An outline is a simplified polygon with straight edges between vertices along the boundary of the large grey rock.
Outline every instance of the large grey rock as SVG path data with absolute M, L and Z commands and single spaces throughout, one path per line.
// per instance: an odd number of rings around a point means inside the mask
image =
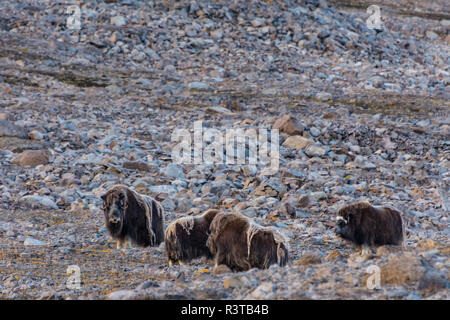
M 22 138 L 24 139 L 28 138 L 28 129 L 25 128 L 20 126 L 15 125 L 12 121 L 0 119 L 0 137 L 5 136 Z
M 34 208 L 38 208 L 40 207 L 52 209 L 58 209 L 57 205 L 52 198 L 45 196 L 33 195 L 30 195 L 22 197 L 21 202 L 22 202 L 29 205 Z

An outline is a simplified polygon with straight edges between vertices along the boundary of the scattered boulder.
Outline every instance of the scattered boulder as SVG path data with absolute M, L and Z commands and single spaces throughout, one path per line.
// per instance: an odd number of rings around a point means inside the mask
M 307 252 L 303 252 L 301 257 L 295 262 L 294 263 L 295 266 L 309 265 L 312 264 L 319 264 L 322 262 L 322 258 L 318 253 L 311 251 L 305 251 Z
M 446 278 L 444 273 L 434 270 L 427 270 L 421 277 L 419 282 L 418 289 L 421 290 L 431 293 L 441 290 L 445 289 L 450 288 L 450 284 L 448 280 Z
M 381 280 L 382 284 L 391 284 L 400 285 L 405 283 L 416 282 L 420 280 L 425 270 L 418 256 L 409 252 L 398 255 L 390 255 L 388 258 L 388 262 L 381 266 Z
M 122 163 L 123 168 L 124 168 L 132 170 L 148 172 L 150 171 L 150 167 L 147 163 L 136 161 L 126 161 Z
M 295 136 L 291 136 L 286 139 L 282 145 L 284 147 L 290 148 L 294 148 L 298 150 L 302 150 L 306 147 L 314 143 L 313 141 L 309 139 L 302 136 L 296 135 Z
M 59 209 L 59 208 L 55 202 L 51 197 L 45 196 L 33 195 L 29 195 L 21 198 L 21 202 L 25 203 L 33 208 L 40 208 L 55 209 Z
M 47 150 L 25 150 L 15 158 L 12 161 L 13 164 L 24 166 L 30 166 L 34 167 L 39 165 L 46 164 L 49 162 L 49 156 Z
M 25 128 L 20 126 L 15 125 L 12 121 L 1 119 L 0 120 L 0 137 L 6 136 L 7 137 L 16 137 L 24 139 L 28 139 L 29 134 L 28 129 Z
M 273 129 L 277 129 L 289 135 L 300 135 L 304 131 L 304 127 L 296 120 L 289 115 L 286 115 L 282 117 L 278 119 L 277 119 L 273 126 Z
M 229 267 L 223 264 L 220 264 L 214 268 L 213 273 L 214 275 L 218 275 L 232 272 Z

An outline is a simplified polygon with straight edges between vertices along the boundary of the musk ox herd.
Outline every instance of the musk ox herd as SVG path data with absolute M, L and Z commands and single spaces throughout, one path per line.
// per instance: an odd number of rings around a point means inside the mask
M 117 248 L 124 248 L 134 244 L 141 247 L 159 246 L 163 241 L 169 265 L 187 263 L 194 259 L 202 257 L 213 260 L 216 267 L 223 264 L 235 271 L 244 271 L 254 268 L 267 269 L 271 264 L 286 265 L 289 260 L 289 242 L 277 228 L 261 226 L 242 214 L 211 209 L 198 216 L 186 216 L 171 222 L 164 231 L 165 213 L 163 206 L 152 197 L 140 194 L 124 185 L 114 185 L 102 197 L 106 228 L 111 236 L 117 243 Z M 387 207 L 375 207 L 366 202 L 355 202 L 343 207 L 337 212 L 335 232 L 339 237 L 351 242 L 362 249 L 362 254 L 367 254 L 371 247 L 383 245 L 401 245 L 404 239 L 404 228 L 400 211 Z

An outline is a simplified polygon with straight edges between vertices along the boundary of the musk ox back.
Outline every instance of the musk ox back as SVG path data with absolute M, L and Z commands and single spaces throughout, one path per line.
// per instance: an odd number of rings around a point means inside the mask
M 151 197 L 139 194 L 124 185 L 116 185 L 112 187 L 102 196 L 106 228 L 113 239 L 117 240 L 117 248 L 122 248 L 131 244 L 131 242 L 143 247 L 159 245 L 164 239 L 164 210 L 160 203 Z
M 208 238 L 207 245 L 211 252 L 215 257 L 215 262 L 216 266 L 224 264 L 234 271 L 245 271 L 255 267 L 263 269 L 267 268 L 271 265 L 276 263 L 283 267 L 288 261 L 288 243 L 281 233 L 272 228 L 260 226 L 252 222 L 246 217 L 237 213 L 218 213 L 210 225 L 210 234 Z
M 202 215 L 193 217 L 193 216 L 184 217 L 176 220 L 169 224 L 165 233 L 165 247 L 169 265 L 176 263 L 182 264 L 196 258 L 202 257 L 211 258 L 213 257 L 206 245 L 206 243 L 209 233 L 209 227 L 211 222 L 218 212 L 220 211 L 215 209 L 210 209 Z
M 336 233 L 343 238 L 349 240 L 358 245 L 363 247 L 367 251 L 367 247 L 383 245 L 398 245 L 402 243 L 404 230 L 401 215 L 398 211 L 387 207 L 376 207 L 372 206 L 367 202 L 357 202 L 348 205 L 340 209 L 337 214 L 336 229 Z

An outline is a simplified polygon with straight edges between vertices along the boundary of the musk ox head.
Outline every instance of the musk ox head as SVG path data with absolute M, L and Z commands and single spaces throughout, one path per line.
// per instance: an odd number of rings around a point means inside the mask
M 101 197 L 103 201 L 103 208 L 105 219 L 106 226 L 109 231 L 113 236 L 121 233 L 123 226 L 124 222 L 124 218 L 127 207 L 127 194 L 125 189 L 110 189 L 103 195 Z

